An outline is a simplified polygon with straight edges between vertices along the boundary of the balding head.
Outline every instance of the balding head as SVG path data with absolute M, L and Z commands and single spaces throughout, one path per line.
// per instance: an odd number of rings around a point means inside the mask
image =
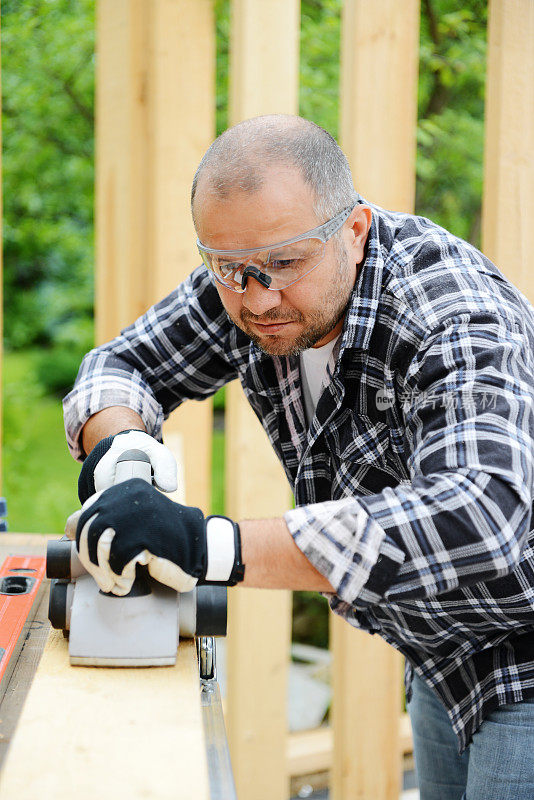
M 214 193 L 218 199 L 224 200 L 236 192 L 255 193 L 261 190 L 265 175 L 270 167 L 286 166 L 300 171 L 305 182 L 311 187 L 315 199 L 314 208 L 319 223 L 325 221 L 357 200 L 347 159 L 331 135 L 325 130 L 311 122 L 300 117 L 280 114 L 257 117 L 244 121 L 229 129 L 216 139 L 205 154 L 196 172 L 191 193 L 191 209 L 195 220 L 195 198 L 205 192 Z

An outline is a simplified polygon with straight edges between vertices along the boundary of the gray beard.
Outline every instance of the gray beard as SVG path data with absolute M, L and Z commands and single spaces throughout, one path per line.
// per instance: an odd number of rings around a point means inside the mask
M 307 326 L 300 335 L 290 342 L 285 341 L 284 337 L 278 337 L 274 335 L 266 337 L 259 337 L 251 328 L 248 322 L 260 319 L 246 310 L 242 310 L 238 321 L 234 319 L 232 321 L 240 327 L 259 349 L 268 355 L 283 356 L 295 356 L 312 347 L 331 332 L 344 316 L 350 301 L 353 286 L 348 277 L 348 257 L 344 248 L 338 248 L 338 269 L 332 280 L 329 291 L 326 295 L 319 309 L 306 317 L 300 311 L 289 317 L 282 311 L 274 309 L 261 317 L 262 322 L 308 322 Z
M 313 347 L 331 331 L 345 315 L 348 302 L 346 302 L 344 306 L 338 311 L 337 316 L 329 320 L 318 320 L 313 323 L 291 342 L 287 342 L 281 337 L 279 338 L 274 335 L 269 336 L 266 341 L 248 329 L 245 332 L 255 345 L 265 353 L 269 355 L 288 356 L 294 356 L 299 355 L 302 351 Z

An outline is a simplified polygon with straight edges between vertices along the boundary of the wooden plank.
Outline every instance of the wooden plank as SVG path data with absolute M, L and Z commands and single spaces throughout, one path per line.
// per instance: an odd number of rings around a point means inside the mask
M 96 319 L 97 340 L 104 343 L 175 287 L 199 262 L 189 207 L 190 188 L 195 169 L 214 134 L 214 28 L 212 2 L 204 0 L 99 0 L 97 17 L 96 240 L 97 268 Z M 167 421 L 164 432 L 182 438 L 188 486 L 187 502 L 210 511 L 211 402 L 187 404 Z
M 227 697 L 227 729 L 238 796 L 251 800 L 285 800 L 289 792 L 285 747 L 287 732 L 287 687 L 291 634 L 291 592 L 247 589 L 240 588 L 229 592 L 227 667 L 228 682 Z M 234 383 L 228 388 L 226 416 L 227 512 L 234 519 L 271 517 L 288 509 L 290 498 L 286 480 L 263 431 L 243 397 L 240 386 Z
M 215 135 L 215 27 L 212 0 L 151 0 L 150 7 L 148 74 L 148 182 L 147 203 L 149 290 L 149 302 L 156 302 L 167 294 L 200 263 L 190 211 L 190 190 L 194 174 L 202 156 Z M 164 426 L 165 436 L 181 436 L 187 480 L 186 502 L 199 507 L 207 514 L 210 510 L 212 403 L 207 401 L 202 403 L 186 403 L 171 416 Z
M 340 107 L 340 137 L 342 146 L 350 161 L 357 190 L 367 199 L 392 210 L 413 211 L 415 195 L 415 175 L 419 22 L 419 0 L 374 0 L 373 4 L 365 0 L 346 0 L 343 6 L 341 46 Z
M 340 115 L 341 144 L 349 159 L 357 190 L 367 199 L 390 209 L 413 211 L 415 192 L 415 172 L 419 7 L 418 0 L 399 3 L 394 0 L 378 0 L 371 4 L 363 0 L 348 0 L 343 6 Z M 342 620 L 332 619 L 334 756 L 332 775 L 332 793 L 334 800 L 397 800 L 400 791 L 399 720 L 401 701 L 401 658 L 377 636 L 372 637 L 353 629 Z
M 174 289 L 178 282 L 186 277 L 200 260 L 196 245 L 196 236 L 190 212 L 190 191 L 195 171 L 204 152 L 212 141 L 215 131 L 215 110 L 214 81 L 215 61 L 214 20 L 211 0 L 152 0 L 150 5 L 149 52 L 149 68 L 147 102 L 149 126 L 148 155 L 150 163 L 147 202 L 150 274 L 150 301 L 155 302 Z
M 48 599 L 46 594 L 38 610 L 1 706 L 1 730 L 0 759 L 4 759 L 7 745 L 20 718 L 0 781 L 0 798 L 33 798 L 37 795 L 62 800 L 76 796 L 81 800 L 97 796 L 105 800 L 189 797 L 208 798 L 207 777 L 200 711 L 198 670 L 193 642 L 181 642 L 177 667 L 140 669 L 110 669 L 71 667 L 68 662 L 67 643 L 60 632 L 53 631 L 48 639 L 49 626 L 47 621 Z M 0 537 L 0 560 L 11 554 L 44 554 L 47 540 L 58 537 L 29 534 L 5 534 Z M 21 706 L 35 674 L 30 693 L 21 715 Z M 44 643 L 49 640 L 40 664 Z
M 231 15 L 230 80 L 229 113 L 232 124 L 253 116 L 272 113 L 298 113 L 298 95 L 300 15 L 300 0 L 232 0 Z
M 376 636 L 372 637 L 365 633 L 349 629 L 344 619 L 332 616 L 331 638 L 334 655 L 332 678 L 333 697 L 332 722 L 334 733 L 332 791 L 334 799 L 383 800 L 399 800 L 401 767 L 399 732 L 401 681 L 401 661 L 396 652 Z
M 10 555 L 44 555 L 46 550 L 46 545 L 49 540 L 59 539 L 62 533 L 52 534 L 42 534 L 10 532 L 0 534 L 0 557 L 4 558 Z
M 147 189 L 147 54 L 148 9 L 144 0 L 100 0 L 97 4 L 96 73 L 95 241 L 96 249 L 96 302 L 95 312 L 96 340 L 100 343 L 107 341 L 147 309 L 148 304 L 147 233 L 145 201 Z
M 484 184 L 482 227 L 482 246 L 484 251 L 517 287 L 534 302 L 534 273 L 532 269 L 534 201 L 534 4 L 531 0 L 492 0 L 489 5 Z
M 227 727 L 238 796 L 252 800 L 285 800 L 289 792 L 285 752 L 287 729 L 286 693 L 291 627 L 290 623 L 291 593 L 237 589 L 229 593 L 228 680 Z M 298 106 L 298 57 L 300 18 L 298 0 L 232 0 L 230 82 L 230 116 L 232 124 L 246 118 L 265 113 L 296 113 Z M 228 388 L 226 419 L 227 445 L 227 513 L 236 519 L 278 516 L 290 506 L 290 495 L 287 482 L 260 425 L 244 399 L 240 386 L 233 384 Z
M 290 734 L 287 741 L 287 772 L 292 777 L 331 770 L 333 737 L 331 727 L 325 727 Z
M 291 777 L 326 771 L 332 769 L 333 755 L 333 731 L 331 726 L 323 726 L 319 728 L 291 733 L 287 740 L 287 772 Z M 410 718 L 405 712 L 400 715 L 400 753 L 404 756 L 412 754 L 413 750 L 413 745 Z
M 408 713 L 404 712 L 401 716 L 400 721 L 400 750 L 403 755 L 404 756 L 412 754 L 413 750 L 413 740 L 410 717 Z
M 57 800 L 93 800 L 96 796 L 103 800 L 151 800 L 208 798 L 207 774 L 200 712 L 198 672 L 195 647 L 193 641 L 180 643 L 178 662 L 174 667 L 139 669 L 112 669 L 73 667 L 68 666 L 67 644 L 60 632 L 52 631 L 28 697 L 4 768 L 0 785 L 0 800 L 32 800 L 36 797 L 53 797 Z

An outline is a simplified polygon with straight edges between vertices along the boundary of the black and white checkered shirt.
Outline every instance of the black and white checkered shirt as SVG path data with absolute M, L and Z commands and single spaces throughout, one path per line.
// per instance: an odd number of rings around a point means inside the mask
M 88 417 L 109 404 L 131 407 L 141 415 L 150 434 L 160 438 L 162 419 L 185 399 L 203 399 L 237 376 L 283 465 L 298 504 L 284 516 L 298 547 L 335 588 L 330 605 L 353 625 L 380 635 L 408 658 L 408 688 L 413 668 L 434 689 L 445 705 L 463 751 L 486 714 L 495 707 L 534 696 L 534 535 L 529 536 L 533 491 L 534 328 L 532 307 L 479 251 L 423 218 L 388 212 L 372 205 L 373 217 L 364 262 L 356 282 L 341 337 L 329 365 L 329 377 L 310 426 L 305 422 L 298 357 L 274 357 L 264 354 L 228 320 L 209 274 L 202 267 L 116 339 L 86 355 L 74 389 L 65 400 L 66 433 L 74 457 L 82 456 L 77 436 Z

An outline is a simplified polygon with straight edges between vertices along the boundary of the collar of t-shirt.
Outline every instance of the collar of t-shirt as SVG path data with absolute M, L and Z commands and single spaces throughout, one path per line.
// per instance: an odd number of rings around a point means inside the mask
M 327 378 L 327 368 L 330 357 L 339 338 L 339 335 L 326 344 L 320 347 L 307 349 L 300 353 L 300 368 L 304 406 L 308 424 L 310 424 L 315 414 L 316 407 Z

